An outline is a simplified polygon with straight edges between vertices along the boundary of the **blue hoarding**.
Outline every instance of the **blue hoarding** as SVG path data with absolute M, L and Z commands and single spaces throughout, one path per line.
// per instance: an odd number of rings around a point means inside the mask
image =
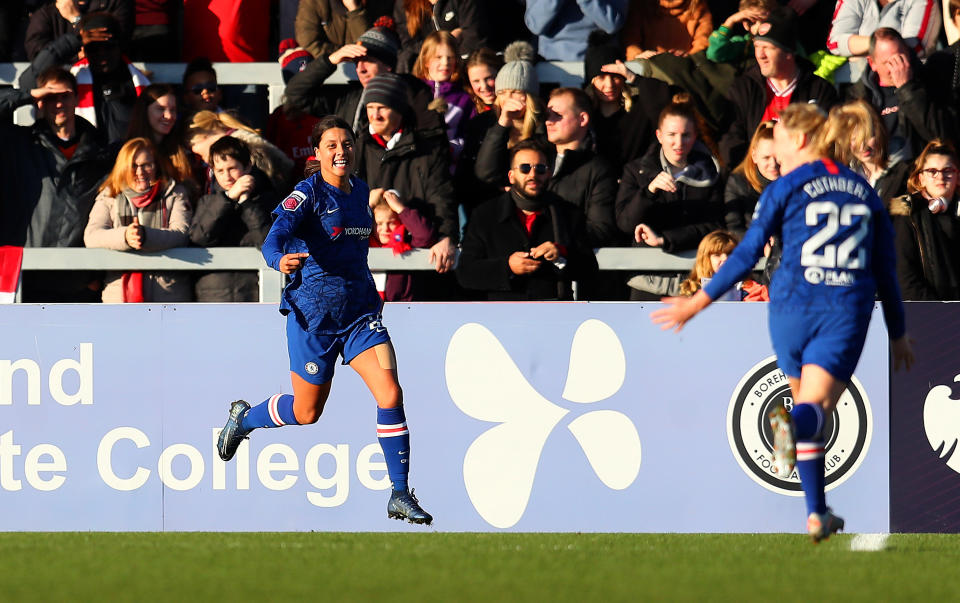
M 781 480 L 769 470 L 769 431 L 762 418 L 771 403 L 791 403 L 786 381 L 776 368 L 766 331 L 766 304 L 718 303 L 679 334 L 661 332 L 648 318 L 657 304 L 601 303 L 475 304 L 390 304 L 383 317 L 395 343 L 412 441 L 411 484 L 440 531 L 800 532 L 804 513 L 796 476 Z M 0 316 L 0 530 L 325 530 L 368 531 L 420 529 L 385 518 L 389 484 L 375 435 L 376 405 L 358 377 L 347 366 L 339 369 L 324 413 L 317 425 L 256 431 L 230 464 L 219 461 L 214 445 L 231 400 L 242 398 L 254 403 L 290 389 L 282 318 L 271 305 L 199 305 L 4 306 Z M 877 310 L 856 376 L 831 420 L 827 448 L 828 500 L 858 533 L 889 531 L 888 478 L 887 343 Z

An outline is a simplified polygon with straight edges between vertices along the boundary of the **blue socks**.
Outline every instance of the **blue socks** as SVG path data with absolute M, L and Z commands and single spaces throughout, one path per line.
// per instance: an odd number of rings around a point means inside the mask
M 796 434 L 797 469 L 805 497 L 808 514 L 815 512 L 819 514 L 826 512 L 825 493 L 825 469 L 823 428 L 825 420 L 824 411 L 819 404 L 795 404 L 791 414 Z
M 407 479 L 409 471 L 410 443 L 403 406 L 387 409 L 377 407 L 377 436 L 383 452 L 389 476 L 395 491 L 405 491 L 407 487 Z
M 277 394 L 253 407 L 244 415 L 240 427 L 247 433 L 257 428 L 271 428 L 299 424 L 295 417 L 293 409 L 294 396 L 287 394 Z

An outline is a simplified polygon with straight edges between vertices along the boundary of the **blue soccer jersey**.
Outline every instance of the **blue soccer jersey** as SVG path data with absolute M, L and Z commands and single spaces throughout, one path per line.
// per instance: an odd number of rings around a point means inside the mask
M 291 253 L 310 253 L 303 267 L 292 275 L 292 281 L 284 290 L 280 310 L 284 314 L 294 313 L 298 324 L 309 333 L 332 334 L 344 332 L 363 316 L 381 311 L 382 303 L 367 263 L 370 236 L 373 228 L 373 216 L 368 204 L 369 187 L 355 175 L 350 177 L 352 191 L 348 194 L 328 184 L 317 173 L 297 184 L 293 192 L 282 201 L 274 211 L 275 221 L 263 245 L 263 256 L 269 265 L 278 270 L 282 256 Z
M 779 309 L 794 309 L 815 312 L 845 312 L 857 315 L 869 315 L 877 292 L 883 304 L 884 317 L 891 338 L 898 338 L 905 333 L 904 313 L 896 277 L 892 225 L 882 202 L 869 184 L 846 167 L 826 159 L 800 166 L 768 186 L 758 202 L 755 218 L 740 244 L 703 290 L 712 299 L 716 299 L 753 267 L 770 235 L 780 235 L 783 243 L 782 260 L 772 279 L 770 290 L 771 305 Z

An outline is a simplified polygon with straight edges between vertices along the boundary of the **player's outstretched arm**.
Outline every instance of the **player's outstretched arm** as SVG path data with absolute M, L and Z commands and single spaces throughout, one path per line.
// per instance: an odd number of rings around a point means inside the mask
M 688 321 L 711 303 L 710 297 L 701 289 L 693 297 L 668 297 L 661 300 L 669 306 L 655 311 L 651 314 L 652 321 L 656 324 L 660 324 L 662 330 L 674 329 L 678 333 Z
M 891 348 L 894 364 L 894 370 L 899 370 L 902 363 L 906 370 L 910 370 L 913 364 L 915 359 L 912 347 L 912 341 L 905 332 L 905 335 L 891 341 Z

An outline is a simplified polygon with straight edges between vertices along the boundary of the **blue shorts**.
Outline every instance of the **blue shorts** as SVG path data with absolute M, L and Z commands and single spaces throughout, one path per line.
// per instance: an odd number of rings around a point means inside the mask
M 856 367 L 864 345 L 871 313 L 853 314 L 848 311 L 824 312 L 800 310 L 792 308 L 780 309 L 771 306 L 769 314 L 769 328 L 778 366 L 789 377 L 800 378 L 802 365 L 813 364 L 824 369 L 839 381 L 848 382 Z
M 287 320 L 287 338 L 290 370 L 308 382 L 317 385 L 327 383 L 332 379 L 338 355 L 343 356 L 342 364 L 347 364 L 362 352 L 377 345 L 391 342 L 386 328 L 382 324 L 380 314 L 367 314 L 356 321 L 347 330 L 338 334 L 317 334 L 304 331 L 297 322 L 294 313 L 289 313 Z

